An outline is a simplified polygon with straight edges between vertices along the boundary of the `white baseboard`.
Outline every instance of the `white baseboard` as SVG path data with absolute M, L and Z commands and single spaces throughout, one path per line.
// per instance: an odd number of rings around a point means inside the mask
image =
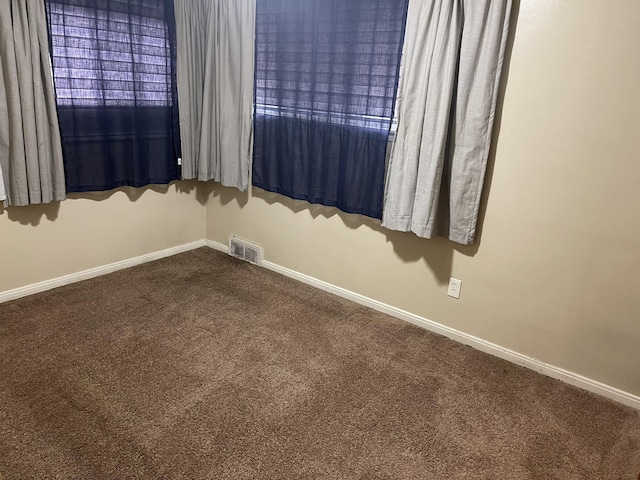
M 104 266 L 97 267 L 45 281 L 6 291 L 0 293 L 0 303 L 49 290 L 55 288 L 106 274 L 170 256 L 202 247 L 206 245 L 205 240 L 201 240 L 177 246 L 109 264 Z
M 326 291 L 423 328 L 484 352 L 580 388 L 600 395 L 623 404 L 640 410 L 640 397 L 613 387 L 527 356 L 422 317 L 334 285 L 265 260 L 262 260 L 263 267 L 320 289 Z M 211 240 L 206 240 L 206 246 L 228 254 L 228 246 Z

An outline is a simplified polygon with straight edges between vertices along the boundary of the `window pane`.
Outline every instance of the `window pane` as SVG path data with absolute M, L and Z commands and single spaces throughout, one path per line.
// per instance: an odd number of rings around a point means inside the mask
M 170 48 L 166 23 L 162 9 L 158 9 L 158 2 L 143 2 L 110 1 L 108 5 L 100 1 L 55 1 L 48 2 L 54 76 L 59 106 L 100 106 L 170 106 L 172 101 Z
M 355 125 L 388 130 L 392 120 L 398 68 L 399 49 L 404 29 L 405 2 L 396 0 L 355 0 L 336 2 L 323 2 L 312 0 L 260 0 L 258 4 L 256 23 L 256 113 L 270 115 L 277 109 L 282 113 L 331 123 Z

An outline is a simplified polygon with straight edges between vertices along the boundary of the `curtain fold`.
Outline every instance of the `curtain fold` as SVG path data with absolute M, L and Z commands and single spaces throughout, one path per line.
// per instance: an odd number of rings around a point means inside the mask
M 17 206 L 58 201 L 65 199 L 65 180 L 60 135 L 50 66 L 45 7 L 41 0 L 2 0 L 0 4 L 0 166 L 5 177 L 7 204 Z
M 391 150 L 386 182 L 382 226 L 394 230 L 411 231 L 426 239 L 440 234 L 460 244 L 470 244 L 474 242 L 480 200 L 488 156 L 511 7 L 511 0 L 410 0 L 403 61 L 397 106 L 398 128 Z
M 177 29 L 178 63 L 178 92 L 180 108 L 180 124 L 182 140 L 182 176 L 186 179 L 196 178 L 203 181 L 212 180 L 245 191 L 248 186 L 249 166 L 252 153 L 252 117 L 253 101 L 255 0 L 175 0 L 175 8 Z
M 4 180 L 1 163 L 0 166 L 0 201 L 4 201 L 6 198 Z
M 256 24 L 256 101 L 253 185 L 263 189 L 310 202 L 336 207 L 343 211 L 378 218 L 382 216 L 386 150 L 392 122 L 407 4 L 405 0 L 355 0 L 336 2 L 317 0 L 259 0 Z

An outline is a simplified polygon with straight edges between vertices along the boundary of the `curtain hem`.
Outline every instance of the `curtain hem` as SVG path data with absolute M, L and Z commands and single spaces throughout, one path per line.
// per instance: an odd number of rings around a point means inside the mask
M 304 194 L 300 194 L 292 193 L 277 187 L 272 187 L 255 182 L 251 186 L 257 187 L 263 190 L 282 195 L 292 199 L 305 201 L 311 204 L 320 205 L 336 208 L 346 213 L 360 215 L 379 220 L 381 219 L 382 214 L 381 210 L 377 212 L 347 206 L 340 202 L 323 198 L 314 197 Z

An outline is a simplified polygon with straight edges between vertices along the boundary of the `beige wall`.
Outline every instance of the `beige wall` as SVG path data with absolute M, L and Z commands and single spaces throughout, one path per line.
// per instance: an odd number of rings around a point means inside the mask
M 179 182 L 168 186 L 137 189 L 125 188 L 114 191 L 94 194 L 73 194 L 63 202 L 39 206 L 0 208 L 0 292 L 123 260 L 202 239 L 205 231 L 204 185 L 193 182 Z
M 640 2 L 633 0 L 523 0 L 519 6 L 509 71 L 490 187 L 485 197 L 486 214 L 478 246 L 464 249 L 444 240 L 429 241 L 379 228 L 374 222 L 255 190 L 251 197 L 218 187 L 207 207 L 207 237 L 225 244 L 231 233 L 264 245 L 267 260 L 409 311 L 543 361 L 640 396 L 640 93 L 640 63 L 637 55 Z M 461 300 L 454 300 L 446 296 L 446 283 L 451 275 L 463 280 Z

